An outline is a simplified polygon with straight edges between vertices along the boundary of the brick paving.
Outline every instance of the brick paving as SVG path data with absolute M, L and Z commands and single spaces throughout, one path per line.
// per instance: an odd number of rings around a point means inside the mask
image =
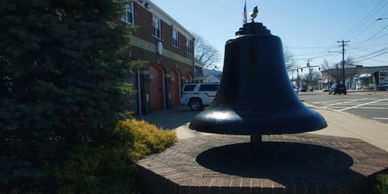
M 313 194 L 338 193 L 347 194 L 368 193 L 373 175 L 388 169 L 388 153 L 358 139 L 307 134 L 299 135 L 284 135 L 264 136 L 262 145 L 257 148 L 252 148 L 249 143 L 249 136 L 218 135 L 202 136 L 181 140 L 174 146 L 159 154 L 153 155 L 138 162 L 138 177 L 143 189 L 143 193 L 150 194 L 264 194 Z

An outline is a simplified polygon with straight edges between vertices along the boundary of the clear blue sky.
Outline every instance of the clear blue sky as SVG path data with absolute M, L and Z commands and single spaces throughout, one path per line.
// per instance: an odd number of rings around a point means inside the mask
M 347 44 L 345 56 L 354 58 L 359 65 L 372 66 L 388 65 L 388 5 L 388 0 L 266 0 L 260 1 L 246 0 L 248 14 L 256 4 L 259 8 L 259 14 L 255 21 L 263 23 L 275 35 L 280 37 L 283 42 L 283 46 L 288 48 L 294 55 L 296 65 L 305 66 L 307 59 L 312 58 L 311 65 L 321 65 L 325 58 L 330 64 L 340 62 L 342 57 L 340 53 L 327 51 L 341 51 L 340 44 L 336 42 L 342 40 L 351 41 Z M 232 37 L 242 24 L 242 16 L 244 0 L 160 0 L 151 0 L 167 13 L 174 18 L 187 29 L 202 36 L 220 51 L 222 59 L 218 64 L 222 67 L 225 42 Z M 380 17 L 387 19 L 379 21 L 375 20 Z

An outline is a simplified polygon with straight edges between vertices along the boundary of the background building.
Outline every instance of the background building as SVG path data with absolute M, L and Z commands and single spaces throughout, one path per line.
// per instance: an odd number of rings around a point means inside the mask
M 180 105 L 180 90 L 182 85 L 187 82 L 192 82 L 195 76 L 193 70 L 195 66 L 194 59 L 194 36 L 170 16 L 149 0 L 135 0 L 127 6 L 126 15 L 122 20 L 129 25 L 134 25 L 136 29 L 131 38 L 131 47 L 127 55 L 133 59 L 138 59 L 146 61 L 145 66 L 137 71 L 133 81 L 134 81 L 137 90 L 137 94 L 133 100 L 136 114 L 140 115 L 149 113 L 153 111 L 168 109 Z M 197 66 L 198 72 L 204 67 Z
M 208 69 L 203 69 L 204 81 L 205 82 L 217 82 L 219 83 L 221 81 L 222 73 L 221 71 Z
M 372 90 L 376 89 L 376 87 L 381 81 L 383 77 L 380 76 L 381 72 L 388 72 L 388 66 L 370 66 L 366 67 L 360 66 L 350 67 L 345 68 L 345 84 L 348 89 L 359 90 Z M 334 83 L 338 80 L 342 80 L 342 68 L 335 68 L 321 71 L 325 86 L 328 87 Z

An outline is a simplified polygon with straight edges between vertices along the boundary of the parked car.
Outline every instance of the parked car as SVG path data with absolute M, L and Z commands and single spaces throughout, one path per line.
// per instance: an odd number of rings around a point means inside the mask
M 294 91 L 297 95 L 299 93 L 299 89 L 294 85 L 292 85 Z
M 303 85 L 301 91 L 302 92 L 307 92 L 308 88 L 307 85 Z
M 329 89 L 329 95 L 332 94 L 342 94 L 346 95 L 347 94 L 347 90 L 345 85 L 343 84 L 333 84 Z
M 185 84 L 182 89 L 181 94 L 181 105 L 188 106 L 189 106 L 191 110 L 197 111 L 203 109 L 204 106 L 206 106 L 210 105 L 214 98 L 218 89 L 219 83 L 192 83 L 188 84 Z
M 383 83 L 378 85 L 377 86 L 377 90 L 380 91 L 387 91 L 388 89 L 388 83 Z

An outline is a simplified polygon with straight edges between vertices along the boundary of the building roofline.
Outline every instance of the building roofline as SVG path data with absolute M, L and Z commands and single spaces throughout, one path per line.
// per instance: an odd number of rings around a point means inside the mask
M 388 70 L 388 66 L 363 66 L 361 67 L 345 67 L 345 69 L 374 69 L 376 68 L 381 69 L 379 68 L 383 69 L 387 68 Z M 323 72 L 336 70 L 335 71 L 338 69 L 335 67 L 334 67 L 320 71 Z M 343 67 L 339 68 L 339 70 L 343 69 L 341 68 Z
M 191 39 L 194 39 L 194 35 L 191 33 L 184 27 L 178 22 L 168 14 L 164 11 L 158 6 L 150 0 L 133 0 L 136 2 L 144 8 L 148 10 L 153 14 L 160 18 L 161 19 L 166 23 L 174 27 L 174 26 L 178 27 L 176 29 L 182 34 Z M 145 6 L 146 3 L 148 3 L 148 7 Z
M 360 67 L 363 68 L 388 68 L 388 66 L 362 66 L 364 67 Z

